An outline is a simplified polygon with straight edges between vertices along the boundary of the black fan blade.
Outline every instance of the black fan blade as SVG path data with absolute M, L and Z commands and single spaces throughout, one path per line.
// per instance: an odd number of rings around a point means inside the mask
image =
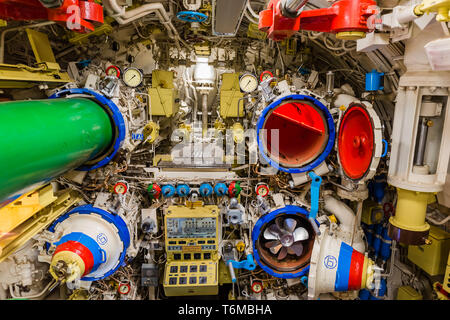
M 301 255 L 303 252 L 303 246 L 301 242 L 299 241 L 296 242 L 290 246 L 290 248 L 297 256 L 301 256 Z
M 286 247 L 282 247 L 282 249 L 281 249 L 279 254 L 277 258 L 278 260 L 282 260 L 282 259 L 286 258 L 286 257 L 288 253 L 288 249 Z

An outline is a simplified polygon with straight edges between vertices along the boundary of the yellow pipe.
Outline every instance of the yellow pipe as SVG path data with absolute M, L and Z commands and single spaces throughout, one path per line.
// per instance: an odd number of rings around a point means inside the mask
M 397 188 L 398 197 L 395 215 L 388 220 L 394 226 L 401 229 L 416 232 L 427 232 L 430 228 L 429 224 L 425 222 L 427 206 L 434 194 L 430 193 L 412 191 L 404 189 Z
M 423 0 L 421 3 L 414 7 L 414 15 L 420 16 L 426 13 L 430 13 L 435 12 L 437 13 L 436 20 L 440 22 L 450 22 L 450 17 L 449 13 L 450 9 L 450 0 Z

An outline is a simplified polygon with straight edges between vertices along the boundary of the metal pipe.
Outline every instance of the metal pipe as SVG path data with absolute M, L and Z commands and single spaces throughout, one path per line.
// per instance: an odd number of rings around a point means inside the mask
M 417 166 L 423 166 L 427 138 L 428 130 L 428 121 L 425 117 L 420 117 L 419 119 L 418 138 L 416 146 L 415 155 L 414 165 Z
M 298 16 L 303 9 L 303 7 L 307 4 L 308 0 L 282 0 L 280 6 L 283 12 L 283 16 L 285 13 L 287 17 L 294 17 Z
M 0 103 L 0 144 L 2 152 L 0 154 L 0 179 L 3 183 L 0 189 L 0 202 L 30 191 L 34 188 L 63 174 L 101 156 L 107 152 L 112 144 L 115 130 L 109 115 L 100 105 L 93 101 L 85 98 L 56 99 L 4 102 Z
M 259 20 L 259 15 L 252 9 L 251 4 L 251 0 L 248 0 L 247 5 L 247 9 L 251 15 L 252 16 L 255 18 Z
M 395 254 L 397 250 L 396 245 L 396 241 L 394 240 L 392 240 L 391 247 L 391 252 L 390 267 L 390 271 L 387 273 L 382 274 L 379 276 L 384 277 L 388 277 L 392 276 L 393 272 L 393 270 L 395 263 Z
M 354 213 L 350 207 L 349 207 L 343 202 L 336 199 L 330 195 L 326 195 L 323 197 L 324 201 L 324 208 L 325 210 L 334 214 L 340 223 L 342 230 L 351 233 L 353 233 L 354 226 L 356 217 Z
M 400 24 L 406 24 L 420 17 L 421 16 L 416 15 L 415 10 L 416 5 L 406 6 L 408 7 L 400 6 L 396 7 L 399 8 L 395 17 Z
M 34 295 L 28 296 L 15 296 L 13 288 L 13 285 L 9 285 L 9 290 L 10 294 L 13 299 L 36 299 L 42 297 L 48 291 L 52 291 L 48 289 L 52 286 L 52 285 L 56 283 L 56 280 L 52 279 L 43 290 L 39 293 Z
M 170 38 L 174 39 L 179 50 L 181 49 L 179 42 L 181 42 L 186 45 L 180 38 L 179 34 L 177 30 L 172 23 L 170 18 L 167 13 L 162 3 L 149 3 L 128 11 L 125 11 L 125 8 L 118 5 L 117 0 L 104 0 L 104 4 L 107 9 L 111 12 L 115 12 L 114 19 L 120 24 L 127 24 L 131 22 L 141 18 L 152 13 L 156 13 L 157 16 L 160 21 L 165 27 L 168 32 Z
M 202 130 L 203 136 L 205 136 L 208 128 L 208 96 L 207 94 L 203 94 L 202 97 Z
M 252 23 L 257 24 L 259 23 L 259 21 L 252 17 L 251 16 L 248 12 L 249 11 L 245 11 L 244 14 L 247 19 Z
M 357 211 L 354 224 L 353 225 L 352 237 L 351 242 L 352 247 L 353 245 L 356 232 L 358 226 L 360 226 L 361 219 L 363 207 L 363 201 L 358 201 L 357 206 Z
M 333 93 L 334 89 L 334 72 L 332 71 L 330 71 L 326 73 L 326 91 L 328 95 L 331 95 Z

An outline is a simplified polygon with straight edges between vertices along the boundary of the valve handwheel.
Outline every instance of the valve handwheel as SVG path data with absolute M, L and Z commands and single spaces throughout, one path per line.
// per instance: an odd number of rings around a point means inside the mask
M 188 22 L 195 22 L 200 23 L 205 21 L 208 17 L 206 14 L 201 13 L 193 11 L 182 11 L 177 13 L 177 18 L 183 21 Z

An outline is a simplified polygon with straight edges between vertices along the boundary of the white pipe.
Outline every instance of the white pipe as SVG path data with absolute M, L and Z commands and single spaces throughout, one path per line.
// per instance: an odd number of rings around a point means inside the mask
M 127 24 L 143 17 L 152 13 L 156 13 L 157 17 L 167 30 L 170 38 L 174 39 L 176 41 L 177 47 L 180 51 L 180 44 L 179 46 L 180 38 L 178 32 L 172 23 L 162 3 L 151 3 L 145 4 L 137 8 L 125 12 L 125 8 L 118 5 L 117 0 L 104 0 L 104 4 L 107 9 L 116 13 L 116 16 L 113 16 L 119 24 Z
M 13 31 L 17 31 L 22 29 L 31 28 L 36 28 L 53 24 L 56 22 L 52 21 L 46 21 L 48 22 L 44 22 L 30 25 L 26 25 L 18 27 L 6 29 L 1 32 L 0 41 L 0 63 L 3 64 L 4 62 L 4 46 L 6 33 L 8 33 Z
M 44 289 L 39 293 L 34 295 L 28 296 L 15 296 L 13 291 L 13 285 L 9 285 L 9 289 L 11 297 L 14 299 L 34 299 L 38 298 L 42 296 L 48 291 L 52 284 L 53 284 L 56 282 L 53 278 Z
M 339 221 L 342 230 L 348 232 L 353 233 L 353 228 L 355 221 L 355 215 L 351 208 L 341 201 L 340 201 L 329 195 L 324 195 L 324 209 L 334 214 Z
M 352 209 L 342 202 L 329 195 L 324 195 L 324 209 L 334 214 L 340 223 L 340 228 L 342 237 L 344 242 L 350 245 L 356 250 L 362 253 L 364 253 L 366 249 L 366 245 L 363 239 L 363 233 L 361 229 L 357 231 L 357 224 L 355 215 Z
M 347 108 L 350 104 L 355 102 L 356 103 L 361 101 L 357 98 L 353 96 L 346 94 L 338 94 L 334 102 L 334 107 L 338 108 L 343 105 Z
M 252 8 L 250 3 L 251 1 L 252 0 L 248 0 L 247 5 L 247 9 L 254 18 L 259 19 L 259 15 L 256 13 L 255 12 Z
M 308 0 L 282 0 L 282 1 L 281 5 L 290 13 L 295 14 L 296 12 L 297 16 L 301 11 L 303 11 L 304 6 L 307 4 Z
M 203 136 L 206 136 L 206 134 L 208 127 L 208 96 L 207 94 L 203 94 L 202 99 L 202 130 Z
M 104 4 L 107 11 L 112 12 L 115 14 L 120 15 L 124 15 L 126 9 L 118 4 L 117 1 L 111 0 L 103 0 L 103 4 Z
M 394 10 L 393 12 L 396 13 L 396 17 L 397 21 L 401 24 L 405 24 L 418 18 L 420 17 L 414 13 L 414 9 L 416 5 L 412 5 L 412 6 L 405 7 L 401 6 L 398 6 L 399 10 L 398 11 Z
M 244 11 L 244 14 L 247 19 L 251 22 L 255 24 L 259 24 L 259 21 L 255 20 L 254 18 L 250 16 L 248 11 L 246 11 L 248 10 Z

